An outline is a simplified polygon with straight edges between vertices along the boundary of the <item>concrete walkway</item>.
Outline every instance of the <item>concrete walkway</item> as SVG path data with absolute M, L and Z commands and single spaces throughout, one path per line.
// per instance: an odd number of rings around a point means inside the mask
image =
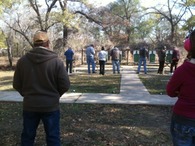
M 93 93 L 66 93 L 61 97 L 60 102 L 63 103 L 91 103 L 112 104 L 136 104 L 155 105 L 173 105 L 175 102 L 177 98 L 170 98 L 169 96 L 165 95 L 150 95 L 150 94 L 142 83 L 138 77 L 138 76 L 131 66 L 121 66 L 121 72 L 122 76 L 121 81 L 121 85 L 120 94 L 113 94 Z M 21 102 L 23 98 L 15 91 L 0 91 L 0 101 L 14 101 Z

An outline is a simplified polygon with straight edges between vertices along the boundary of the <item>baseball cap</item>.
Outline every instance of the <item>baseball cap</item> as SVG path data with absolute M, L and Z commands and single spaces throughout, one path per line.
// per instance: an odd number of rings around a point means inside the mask
M 41 31 L 37 31 L 34 35 L 33 41 L 35 44 L 39 43 L 43 43 L 49 41 L 49 39 L 47 33 L 48 32 Z

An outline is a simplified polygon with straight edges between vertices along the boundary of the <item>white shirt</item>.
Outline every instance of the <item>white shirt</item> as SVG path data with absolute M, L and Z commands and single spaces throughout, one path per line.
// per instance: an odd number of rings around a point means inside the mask
M 99 60 L 104 61 L 106 61 L 107 60 L 107 56 L 108 54 L 105 50 L 101 50 L 98 55 Z

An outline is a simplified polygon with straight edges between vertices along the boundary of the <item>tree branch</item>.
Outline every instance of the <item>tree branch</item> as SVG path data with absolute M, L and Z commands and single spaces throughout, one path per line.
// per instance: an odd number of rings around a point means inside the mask
M 95 19 L 90 16 L 89 16 L 86 14 L 80 11 L 75 11 L 74 15 L 75 14 L 80 14 L 84 16 L 89 20 L 94 22 L 99 25 L 102 26 L 102 22 Z
M 37 3 L 37 1 L 35 0 L 35 2 L 34 4 L 32 0 L 29 0 L 29 2 L 31 6 L 37 15 L 37 18 L 39 23 L 42 30 L 44 30 L 41 17 Z

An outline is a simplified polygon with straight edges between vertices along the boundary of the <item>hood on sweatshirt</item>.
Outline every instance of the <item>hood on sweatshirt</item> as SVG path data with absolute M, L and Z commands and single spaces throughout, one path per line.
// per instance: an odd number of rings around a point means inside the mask
M 57 54 L 54 52 L 46 48 L 42 47 L 36 47 L 38 48 L 34 48 L 26 54 L 27 56 L 33 63 L 38 64 L 43 63 L 54 58 L 57 58 Z

